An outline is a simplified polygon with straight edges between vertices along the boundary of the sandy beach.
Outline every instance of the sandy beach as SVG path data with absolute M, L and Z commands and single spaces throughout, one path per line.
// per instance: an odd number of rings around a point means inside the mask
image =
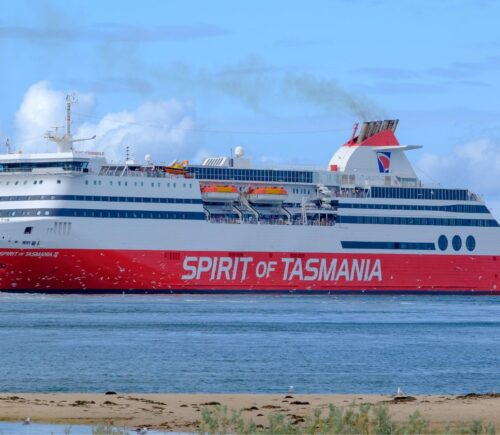
M 497 430 L 500 430 L 500 394 L 492 394 L 457 396 L 418 396 L 404 400 L 385 395 L 295 395 L 209 394 L 71 394 L 62 393 L 50 394 L 2 393 L 0 397 L 0 421 L 19 421 L 29 416 L 33 422 L 75 424 L 91 424 L 108 423 L 116 426 L 132 428 L 145 426 L 164 430 L 191 431 L 196 430 L 202 408 L 220 404 L 236 410 L 243 410 L 244 417 L 253 419 L 255 423 L 265 425 L 269 414 L 279 412 L 298 418 L 308 415 L 315 408 L 327 409 L 330 403 L 340 407 L 345 407 L 355 404 L 387 405 L 391 414 L 396 422 L 405 421 L 409 415 L 418 409 L 431 423 L 431 427 L 438 429 L 459 422 L 468 422 L 478 419 L 495 424 Z

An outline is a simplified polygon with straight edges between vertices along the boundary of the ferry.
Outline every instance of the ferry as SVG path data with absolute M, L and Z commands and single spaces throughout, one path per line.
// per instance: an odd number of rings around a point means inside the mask
M 67 102 L 66 134 L 47 133 L 47 138 L 58 144 L 52 152 L 27 154 L 19 152 L 0 155 L 0 292 L 100 294 L 104 293 L 296 293 L 300 294 L 379 293 L 435 293 L 500 294 L 500 228 L 481 197 L 467 189 L 425 185 L 417 176 L 406 154 L 421 146 L 400 144 L 395 136 L 398 120 L 368 121 L 356 126 L 351 137 L 337 150 L 322 170 L 254 167 L 240 146 L 232 156 L 208 157 L 199 165 L 184 161 L 167 165 L 154 163 L 149 155 L 142 164 L 128 158 L 122 163 L 109 163 L 102 152 L 77 150 L 78 141 L 71 134 L 71 100 Z

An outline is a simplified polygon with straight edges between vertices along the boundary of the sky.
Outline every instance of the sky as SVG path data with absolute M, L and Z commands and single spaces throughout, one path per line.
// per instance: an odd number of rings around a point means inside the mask
M 81 147 L 104 150 L 115 160 L 124 159 L 126 146 L 139 162 L 149 153 L 155 161 L 167 163 L 174 159 L 198 162 L 207 155 L 226 155 L 239 144 L 256 164 L 325 167 L 334 151 L 349 138 L 355 121 L 395 118 L 400 119 L 397 135 L 401 143 L 424 145 L 423 150 L 411 151 L 409 156 L 424 181 L 451 187 L 467 187 L 483 195 L 496 216 L 500 218 L 500 25 L 500 2 L 490 0 L 394 1 L 381 0 L 279 1 L 208 1 L 128 0 L 86 1 L 3 0 L 0 21 L 0 148 L 8 138 L 14 150 L 45 151 L 55 148 L 43 138 L 47 129 L 64 125 L 64 101 L 66 93 L 75 94 L 72 131 L 79 137 L 97 139 L 81 143 Z

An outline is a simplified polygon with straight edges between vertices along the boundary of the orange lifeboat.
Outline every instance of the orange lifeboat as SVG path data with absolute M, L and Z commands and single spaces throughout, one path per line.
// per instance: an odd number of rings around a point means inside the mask
M 273 186 L 269 187 L 261 187 L 253 188 L 249 189 L 248 194 L 248 200 L 253 203 L 282 203 L 288 198 L 288 194 L 287 190 L 282 187 Z
M 232 202 L 236 201 L 239 197 L 239 191 L 235 186 L 231 185 L 211 185 L 209 186 L 205 186 L 201 188 L 202 200 L 210 202 Z
M 176 161 L 173 162 L 168 166 L 163 167 L 164 172 L 168 173 L 172 175 L 184 175 L 185 178 L 190 178 L 187 170 L 186 167 L 189 163 L 189 161 L 185 160 L 179 163 Z

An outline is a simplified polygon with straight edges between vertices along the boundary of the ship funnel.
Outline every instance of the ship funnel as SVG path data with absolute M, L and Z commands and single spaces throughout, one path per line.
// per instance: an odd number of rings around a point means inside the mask
M 359 144 L 368 138 L 374 135 L 383 131 L 389 130 L 395 132 L 396 128 L 398 124 L 398 119 L 394 120 L 372 121 L 363 123 L 358 137 L 356 142 Z

